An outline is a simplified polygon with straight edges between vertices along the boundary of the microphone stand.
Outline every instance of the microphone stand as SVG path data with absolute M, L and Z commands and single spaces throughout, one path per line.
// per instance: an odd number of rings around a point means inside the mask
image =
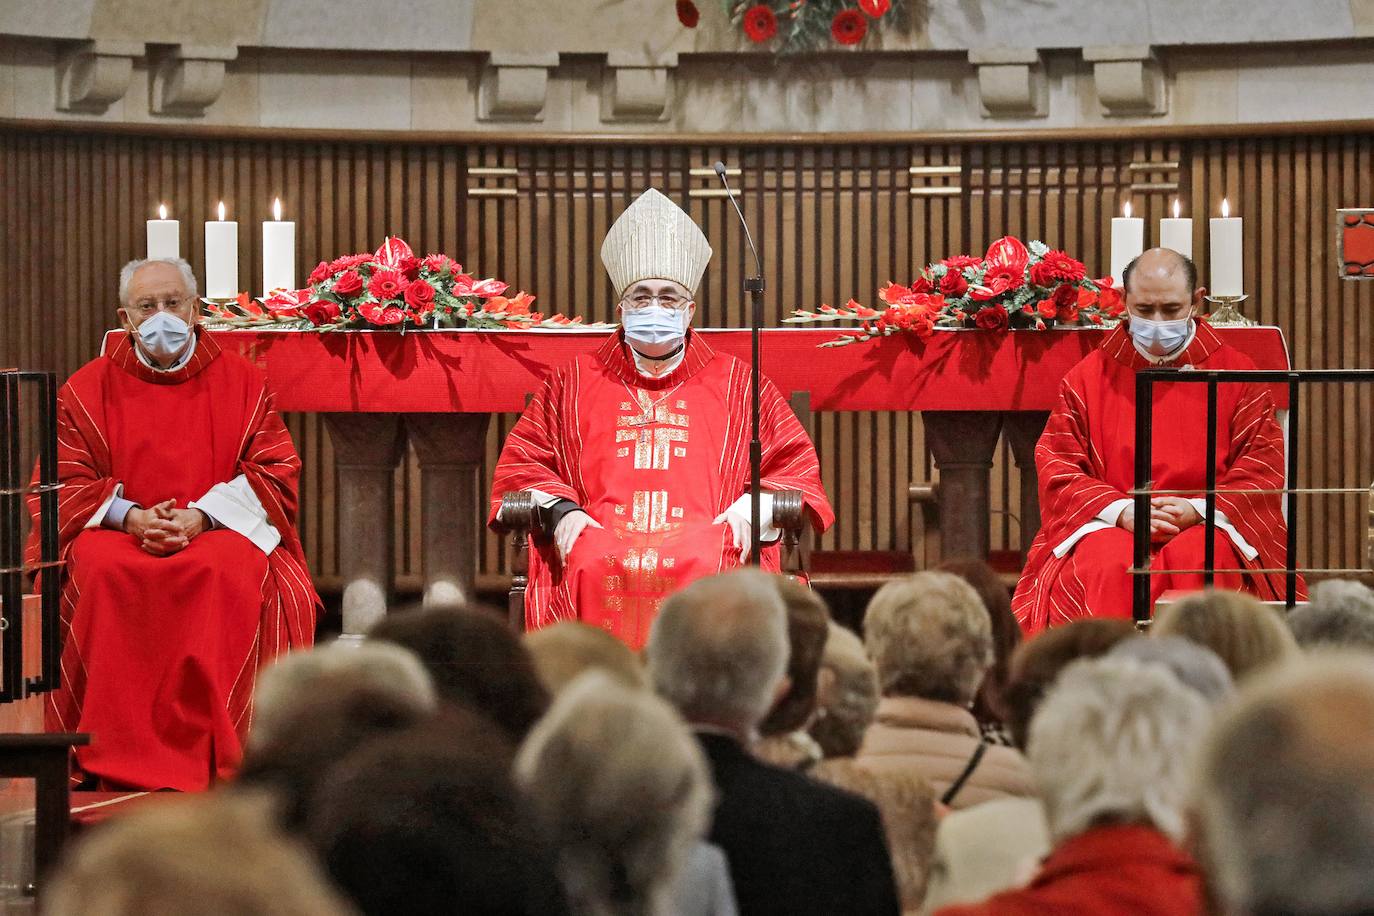
M 750 470 L 750 508 L 751 531 L 749 564 L 755 566 L 761 565 L 760 521 L 761 507 L 761 460 L 762 450 L 760 434 L 760 334 L 762 323 L 762 295 L 765 287 L 761 260 L 751 235 L 747 222 L 728 182 L 724 162 L 716 161 L 714 168 L 738 217 L 747 243 L 755 261 L 755 275 L 744 280 L 743 287 L 751 302 L 751 383 L 750 388 L 751 438 L 749 446 Z

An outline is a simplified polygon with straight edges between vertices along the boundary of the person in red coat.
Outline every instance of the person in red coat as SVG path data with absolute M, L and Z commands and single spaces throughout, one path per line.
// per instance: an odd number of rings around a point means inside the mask
M 1183 810 L 1190 785 L 1190 750 L 1202 739 L 1213 713 L 1201 694 L 1182 684 L 1166 667 L 1129 658 L 1110 657 L 1077 662 L 1065 670 L 1043 702 L 1032 723 L 1028 753 L 1055 845 L 1030 883 L 975 904 L 946 906 L 935 911 L 935 916 L 1193 916 L 1202 911 L 1203 885 L 1198 867 L 1176 843 L 1184 828 Z
M 1198 314 L 1204 295 L 1191 259 L 1169 249 L 1152 249 L 1133 261 L 1123 273 L 1128 320 L 1065 376 L 1056 405 L 1035 452 L 1043 518 L 1013 600 L 1013 611 L 1027 635 L 1085 616 L 1131 616 L 1133 533 L 1138 525 L 1149 524 L 1152 544 L 1151 569 L 1165 571 L 1151 576 L 1152 600 L 1169 590 L 1202 589 L 1205 539 L 1203 490 L 1206 482 L 1206 385 L 1162 385 L 1153 390 L 1152 488 L 1186 492 L 1152 497 L 1150 518 L 1137 520 L 1130 496 L 1135 474 L 1135 373 L 1144 368 L 1255 369 L 1251 359 L 1223 342 Z M 1218 387 L 1217 484 L 1215 550 L 1215 586 L 1276 600 L 1284 595 L 1284 575 L 1260 570 L 1284 567 L 1286 530 L 1279 493 L 1245 493 L 1283 488 L 1284 443 L 1268 388 L 1228 382 Z
M 103 787 L 198 790 L 235 772 L 249 723 L 255 671 L 280 653 L 312 643 L 318 602 L 295 526 L 299 457 L 255 367 L 237 355 L 226 353 L 199 327 L 195 277 L 184 259 L 133 261 L 120 273 L 120 317 L 127 334 L 68 379 L 58 396 L 59 537 L 63 561 L 61 686 L 49 696 L 45 712 L 48 730 L 91 733 L 92 743 L 76 750 L 76 782 L 92 778 Z M 38 561 L 37 537 L 29 543 L 30 562 Z

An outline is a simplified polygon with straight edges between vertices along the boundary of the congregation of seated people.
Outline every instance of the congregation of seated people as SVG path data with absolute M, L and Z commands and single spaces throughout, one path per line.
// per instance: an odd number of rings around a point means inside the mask
M 1167 606 L 1145 633 L 1118 619 L 1082 619 L 1022 641 L 1004 584 L 985 565 L 969 561 L 891 581 L 873 596 L 857 633 L 834 621 L 818 594 L 788 578 L 745 569 L 698 580 L 664 600 L 641 653 L 600 628 L 566 621 L 521 635 L 488 607 L 397 607 L 358 644 L 345 639 L 283 656 L 260 673 L 242 767 L 206 793 L 156 793 L 84 833 L 44 890 L 44 914 L 555 914 L 586 916 L 714 916 L 770 914 L 1285 914 L 1327 916 L 1374 911 L 1374 590 L 1350 581 L 1319 583 L 1310 602 L 1286 615 L 1240 594 L 1208 590 Z

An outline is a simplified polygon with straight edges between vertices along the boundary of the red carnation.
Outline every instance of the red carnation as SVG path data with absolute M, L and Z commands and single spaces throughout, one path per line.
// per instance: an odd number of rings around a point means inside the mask
M 695 4 L 690 0 L 677 0 L 676 5 L 676 13 L 678 18 L 682 25 L 688 28 L 695 28 L 699 20 L 699 11 Z
M 372 276 L 368 284 L 368 290 L 379 302 L 400 297 L 403 293 L 408 282 L 403 273 L 397 270 L 380 270 Z
M 1043 287 L 1052 287 L 1059 283 L 1075 283 L 1085 278 L 1086 272 L 1084 264 L 1061 251 L 1056 250 L 1049 252 L 1038 262 L 1030 267 L 1030 279 L 1035 285 Z
M 411 311 L 412 317 L 418 318 L 433 310 L 435 297 L 434 287 L 423 279 L 416 279 L 407 285 L 404 292 L 404 298 Z
M 777 20 L 773 11 L 768 5 L 760 3 L 752 7 L 743 14 L 743 28 L 749 39 L 755 43 L 762 43 L 772 38 L 777 33 Z
M 322 282 L 330 277 L 332 273 L 329 262 L 321 261 L 311 273 L 309 277 L 309 283 L 313 285 Z
M 423 268 L 433 274 L 440 274 L 444 272 L 452 262 L 448 256 L 441 254 L 430 254 L 425 257 L 422 262 Z
M 351 269 L 371 260 L 372 255 L 368 254 L 355 254 L 341 257 L 332 261 L 329 265 L 330 273 L 337 273 Z
M 843 45 L 854 45 L 858 43 L 864 38 L 867 28 L 867 20 L 857 9 L 847 9 L 838 12 L 832 21 L 831 29 L 832 35 L 837 42 Z
M 335 280 L 333 286 L 333 293 L 345 297 L 352 297 L 362 292 L 364 284 L 360 274 L 356 271 L 350 269 L 339 275 Z
M 858 0 L 859 7 L 869 16 L 876 19 L 888 12 L 890 8 L 890 0 Z
M 956 270 L 961 271 L 967 268 L 972 267 L 976 268 L 981 266 L 982 260 L 974 256 L 962 254 L 943 259 L 940 263 L 952 270 Z
M 984 307 L 975 314 L 975 323 L 977 327 L 988 330 L 1002 330 L 1008 328 L 1008 314 L 1005 308 L 999 304 Z
M 960 271 L 951 269 L 946 272 L 940 283 L 940 291 L 945 297 L 956 298 L 964 296 L 968 289 L 968 284 Z
M 325 300 L 317 300 L 303 307 L 302 313 L 313 325 L 318 326 L 335 323 L 341 316 L 341 310 L 337 303 Z

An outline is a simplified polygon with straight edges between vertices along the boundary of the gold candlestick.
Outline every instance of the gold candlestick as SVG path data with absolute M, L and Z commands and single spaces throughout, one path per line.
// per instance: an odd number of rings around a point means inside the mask
M 1243 327 L 1254 326 L 1256 322 L 1247 318 L 1239 311 L 1238 304 L 1249 297 L 1244 294 L 1232 296 L 1205 296 L 1207 302 L 1213 304 L 1214 309 L 1208 317 L 1208 322 L 1215 327 Z

